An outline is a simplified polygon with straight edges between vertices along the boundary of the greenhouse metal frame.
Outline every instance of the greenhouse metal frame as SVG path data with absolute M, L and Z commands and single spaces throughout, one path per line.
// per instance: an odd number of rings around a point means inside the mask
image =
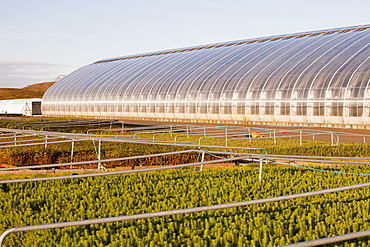
M 366 128 L 370 120 L 370 25 L 359 26 L 254 39 L 208 45 L 101 60 L 76 70 L 53 85 L 44 95 L 42 106 L 43 115 L 50 116 L 82 117 L 108 119 L 126 119 L 180 122 L 194 122 L 279 125 L 292 126 L 316 126 Z

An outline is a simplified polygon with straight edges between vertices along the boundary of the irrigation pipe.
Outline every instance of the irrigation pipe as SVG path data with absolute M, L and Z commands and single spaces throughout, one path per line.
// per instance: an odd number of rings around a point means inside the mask
M 333 243 L 349 240 L 362 237 L 370 236 L 370 230 L 364 230 L 366 231 L 361 231 L 347 234 L 341 235 L 325 238 L 314 240 L 303 242 L 297 243 L 281 246 L 279 247 L 301 247 L 312 246 L 316 246 Z
M 370 176 L 370 174 L 360 173 L 353 173 L 336 171 L 326 170 L 309 167 L 302 166 L 294 164 L 284 162 L 273 159 L 268 155 L 263 155 L 255 154 L 256 158 L 260 159 L 260 163 L 262 158 L 263 161 L 263 159 L 271 161 L 273 163 L 285 165 L 293 166 L 298 168 L 316 171 L 323 172 L 341 174 L 349 175 Z M 221 152 L 203 151 L 206 153 L 215 157 L 219 158 L 224 159 L 223 157 L 215 155 L 215 153 L 222 154 L 230 154 L 230 153 L 226 152 Z M 369 162 L 362 162 L 358 161 L 357 164 L 369 164 Z M 337 163 L 339 162 L 344 163 L 348 161 L 331 161 Z M 238 155 L 243 155 L 243 153 L 232 153 L 231 154 Z M 253 158 L 252 154 L 250 154 L 250 158 Z M 323 160 L 319 162 L 325 162 L 327 161 Z M 348 158 L 346 157 L 337 157 L 340 158 Z M 262 174 L 262 170 L 260 170 L 260 174 Z M 317 162 L 317 159 L 313 161 Z M 262 166 L 260 166 L 260 169 L 262 169 Z M 352 157 L 350 158 L 354 158 L 356 157 Z M 366 158 L 369 159 L 369 157 Z M 364 158 L 366 157 L 361 157 Z
M 45 140 L 44 138 L 44 142 L 32 143 L 16 145 L 12 145 L 0 146 L 0 148 L 11 148 L 25 146 L 30 146 L 45 145 Z M 52 144 L 63 143 L 67 143 L 81 141 L 85 141 L 87 140 L 79 139 L 75 140 L 69 139 L 71 140 L 58 141 L 54 141 L 46 143 L 48 144 Z
M 199 152 L 199 150 L 183 150 L 185 151 L 180 151 L 165 153 L 154 154 L 138 156 L 126 157 L 109 159 L 95 160 L 88 161 L 72 162 L 68 163 L 52 164 L 40 165 L 29 167 L 31 166 L 15 167 L 1 168 L 0 171 L 6 171 L 23 169 L 38 168 L 36 169 L 45 168 L 49 168 L 63 166 L 76 165 L 80 165 L 103 162 L 102 163 L 126 160 L 143 158 L 152 157 L 163 156 L 167 155 L 180 154 L 192 152 Z
M 220 160 L 216 160 L 192 163 L 176 165 L 163 166 L 150 168 L 146 168 L 133 170 L 118 171 L 99 173 L 94 173 L 74 175 L 61 176 L 49 177 L 22 179 L 4 180 L 0 180 L 0 184 L 16 183 L 25 182 L 33 182 L 44 181 L 55 180 L 66 179 L 79 178 L 92 177 L 103 176 L 123 174 L 134 173 L 153 171 L 171 169 L 200 165 L 217 163 L 231 161 L 250 157 L 248 156 L 243 156 L 241 157 L 235 157 L 227 159 Z M 103 163 L 105 160 L 97 160 L 93 163 Z M 65 165 L 76 164 L 74 163 L 65 163 Z M 143 157 L 148 157 L 147 155 Z
M 144 219 L 149 218 L 183 214 L 200 212 L 212 210 L 226 209 L 228 208 L 244 206 L 267 203 L 300 198 L 312 196 L 338 192 L 355 189 L 362 188 L 370 186 L 370 182 L 366 183 L 353 185 L 322 190 L 302 193 L 290 195 L 268 198 L 246 201 L 231 203 L 199 207 L 182 209 L 165 211 L 132 215 L 112 217 L 105 218 L 84 220 L 67 222 L 46 224 L 26 226 L 17 227 L 11 228 L 3 232 L 0 237 L 0 246 L 1 246 L 6 236 L 11 233 L 20 232 L 39 230 L 61 228 L 66 227 L 87 225 L 96 224 L 115 222 L 122 221 Z
M 0 142 L 0 145 L 5 144 L 23 143 L 28 143 L 32 142 L 39 143 L 39 141 L 43 143 L 41 144 L 45 144 L 45 140 L 47 139 L 48 141 L 53 140 L 62 139 L 62 137 L 55 137 L 49 138 L 51 137 L 47 138 L 46 137 L 42 139 L 34 139 L 22 140 L 18 140 L 17 138 L 17 141 L 5 142 Z M 53 142 L 49 142 L 49 144 L 51 143 Z M 4 146 L 0 146 L 1 147 L 2 147 Z M 13 146 L 14 148 L 14 145 Z
M 310 167 L 299 166 L 299 165 L 283 162 L 277 161 L 272 159 L 268 159 L 275 163 L 280 164 L 292 166 L 297 167 L 303 169 L 311 170 L 316 171 L 330 173 L 342 174 L 347 175 L 353 175 L 366 176 L 370 176 L 370 174 L 360 173 L 354 173 L 344 172 L 328 170 L 319 169 Z M 361 163 L 364 164 L 368 164 L 368 162 L 366 163 Z M 358 162 L 358 163 L 362 164 L 359 162 Z

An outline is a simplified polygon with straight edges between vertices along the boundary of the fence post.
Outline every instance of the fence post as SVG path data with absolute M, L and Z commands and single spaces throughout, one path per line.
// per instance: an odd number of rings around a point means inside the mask
M 262 174 L 263 164 L 263 160 L 264 159 L 260 158 L 260 162 L 259 173 L 259 182 L 262 182 Z
M 334 146 L 334 139 L 333 132 L 330 132 L 331 138 L 331 145 Z
M 225 145 L 227 148 L 228 144 L 228 130 L 226 126 L 225 128 Z
M 203 165 L 204 160 L 205 152 L 202 152 L 201 161 L 200 171 L 203 171 L 203 169 L 204 163 Z
M 100 161 L 101 160 L 101 140 L 99 140 L 98 149 L 98 160 Z M 101 164 L 101 162 L 100 162 L 98 164 L 98 170 L 102 169 Z
M 47 149 L 48 143 L 47 145 L 48 141 L 48 136 L 46 134 L 45 139 L 45 149 Z
M 74 148 L 74 141 L 72 141 L 71 154 L 71 163 L 73 162 Z M 72 163 L 71 165 L 70 167 L 72 170 L 73 167 Z

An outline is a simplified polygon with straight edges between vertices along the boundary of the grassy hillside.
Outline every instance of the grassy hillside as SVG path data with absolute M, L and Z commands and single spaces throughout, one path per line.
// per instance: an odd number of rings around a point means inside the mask
M 23 88 L 0 88 L 0 100 L 14 99 L 27 98 L 42 98 L 43 95 L 48 88 L 52 86 L 55 82 L 43 82 L 45 83 L 41 83 L 33 84 Z

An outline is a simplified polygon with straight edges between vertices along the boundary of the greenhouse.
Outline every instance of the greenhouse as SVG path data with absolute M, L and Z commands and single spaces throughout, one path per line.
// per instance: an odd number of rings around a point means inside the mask
M 252 39 L 135 55 L 101 60 L 76 70 L 53 85 L 44 95 L 42 105 L 43 115 L 88 118 L 150 120 L 180 122 L 192 122 L 305 126 L 316 126 L 365 128 L 370 121 L 370 25 L 359 26 Z
M 33 98 L 31 99 L 20 99 L 4 100 L 0 100 L 0 115 L 17 115 L 30 116 L 41 115 L 41 102 L 42 100 L 37 98 Z

